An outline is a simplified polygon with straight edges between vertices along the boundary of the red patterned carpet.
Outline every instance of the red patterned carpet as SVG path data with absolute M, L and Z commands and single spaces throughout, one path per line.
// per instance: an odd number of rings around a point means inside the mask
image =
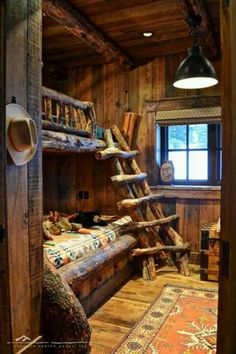
M 191 288 L 166 285 L 159 297 L 155 299 L 143 316 L 125 338 L 113 352 L 115 354 L 139 354 L 143 353 L 148 354 L 195 354 L 206 353 L 211 354 L 216 353 L 217 308 L 218 298 L 218 293 L 212 290 Z

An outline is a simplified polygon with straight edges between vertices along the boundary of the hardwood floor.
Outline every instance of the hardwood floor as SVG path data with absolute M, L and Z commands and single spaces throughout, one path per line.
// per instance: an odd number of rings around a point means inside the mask
M 191 277 L 185 277 L 180 275 L 172 268 L 162 268 L 158 273 L 158 278 L 154 281 L 145 281 L 138 275 L 133 276 L 122 288 L 90 317 L 89 322 L 92 329 L 91 348 L 91 354 L 109 354 L 122 339 L 129 330 L 138 320 L 154 299 L 161 291 L 165 284 L 175 284 L 195 287 L 210 288 L 217 288 L 218 284 L 213 282 L 208 282 L 200 281 L 198 267 L 196 266 L 191 266 Z

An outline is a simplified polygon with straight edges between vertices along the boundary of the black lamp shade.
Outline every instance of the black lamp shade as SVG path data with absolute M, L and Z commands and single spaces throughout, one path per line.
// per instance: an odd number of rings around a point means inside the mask
M 188 56 L 180 65 L 177 70 L 175 77 L 174 87 L 185 89 L 193 89 L 204 88 L 216 85 L 218 82 L 214 68 L 207 58 L 203 56 L 201 48 L 198 46 L 194 46 L 188 49 Z

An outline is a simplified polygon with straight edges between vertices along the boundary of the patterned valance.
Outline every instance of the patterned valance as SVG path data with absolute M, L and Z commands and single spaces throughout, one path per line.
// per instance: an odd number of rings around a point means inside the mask
M 171 125 L 191 124 L 210 123 L 219 123 L 221 120 L 221 109 L 220 105 L 215 107 L 208 107 L 181 109 L 174 110 L 156 111 L 156 118 L 157 122 L 160 126 Z

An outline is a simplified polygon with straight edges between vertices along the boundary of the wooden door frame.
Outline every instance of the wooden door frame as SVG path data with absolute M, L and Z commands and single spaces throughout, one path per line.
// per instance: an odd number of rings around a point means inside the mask
M 6 40 L 5 19 L 6 2 L 2 1 L 0 4 L 0 234 L 0 306 L 0 318 L 2 319 L 0 322 L 0 337 L 3 339 L 0 342 L 0 352 L 8 354 L 12 352 L 12 346 L 7 344 L 7 340 L 12 337 L 11 319 L 10 312 L 10 290 L 9 286 L 8 257 L 6 234 L 7 215 L 6 204 L 6 181 L 5 170 L 6 160 L 5 137 L 5 85 L 6 63 L 6 57 L 5 44 Z
M 1 320 L 0 329 L 0 352 L 5 354 L 18 352 L 19 348 L 13 342 L 18 338 L 26 334 L 32 341 L 41 334 L 41 307 L 43 272 L 42 241 L 42 189 L 41 126 L 41 19 L 42 7 L 41 0 L 8 0 L 0 2 L 0 97 L 0 223 L 2 227 L 0 235 L 0 316 Z M 39 137 L 39 142 L 35 156 L 26 166 L 15 166 L 8 156 L 5 141 L 5 105 L 12 102 L 12 97 L 15 97 L 16 103 L 22 105 L 29 113 L 36 124 Z M 31 349 L 32 354 L 39 349 Z
M 236 258 L 236 239 L 235 235 L 236 231 L 236 218 L 235 214 L 236 202 L 236 67 L 235 63 L 236 49 L 236 2 L 233 0 L 221 0 L 221 34 L 222 56 L 222 117 L 223 169 L 222 190 L 221 213 L 221 241 L 220 264 L 219 303 L 218 330 L 218 354 L 232 354 L 236 352 L 236 343 L 235 339 L 236 331 Z

